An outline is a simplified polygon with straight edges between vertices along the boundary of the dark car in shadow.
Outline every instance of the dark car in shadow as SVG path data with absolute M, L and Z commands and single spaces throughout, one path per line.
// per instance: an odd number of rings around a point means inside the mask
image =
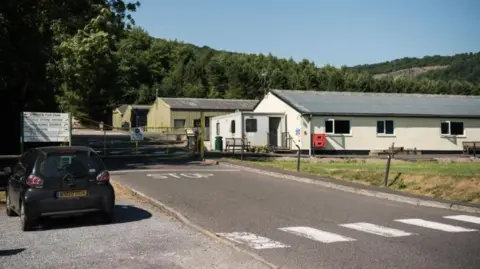
M 55 147 L 41 147 L 29 149 L 12 169 L 8 167 L 4 168 L 4 173 L 9 175 L 6 191 L 6 212 L 8 216 L 20 215 L 21 230 L 26 231 L 34 227 L 42 217 L 73 216 L 96 212 L 100 213 L 103 221 L 108 224 L 114 220 L 115 196 L 113 187 L 110 183 L 110 175 L 100 157 L 90 147 L 68 146 L 57 146 Z

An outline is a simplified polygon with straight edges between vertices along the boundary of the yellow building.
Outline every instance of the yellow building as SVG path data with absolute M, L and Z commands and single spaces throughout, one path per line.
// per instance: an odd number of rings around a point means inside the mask
M 205 117 L 206 134 L 209 134 L 210 118 L 216 116 L 229 114 L 238 110 L 241 111 L 253 111 L 259 100 L 221 99 L 187 98 L 157 98 L 150 108 L 147 117 L 147 131 L 159 131 L 171 128 L 192 128 L 200 125 L 200 113 L 203 112 Z
M 112 118 L 112 123 L 113 127 L 118 128 L 122 128 L 129 129 L 133 127 L 142 127 L 147 125 L 147 114 L 151 106 L 149 105 L 130 105 L 124 104 L 119 107 L 113 111 Z

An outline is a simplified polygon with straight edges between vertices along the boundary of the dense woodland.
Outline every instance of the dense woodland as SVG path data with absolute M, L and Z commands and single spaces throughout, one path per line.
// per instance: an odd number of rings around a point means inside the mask
M 10 129 L 3 141 L 6 146 L 1 149 L 2 153 L 18 153 L 19 117 L 21 111 L 68 111 L 79 117 L 108 121 L 112 108 L 124 103 L 148 104 L 154 99 L 156 90 L 160 96 L 177 97 L 238 98 L 261 98 L 267 88 L 279 88 L 300 90 L 357 91 L 456 94 L 480 94 L 479 73 L 479 54 L 462 54 L 448 57 L 436 56 L 419 59 L 407 58 L 381 64 L 336 68 L 329 66 L 319 67 L 309 60 L 295 61 L 291 59 L 282 59 L 269 55 L 260 55 L 233 53 L 150 37 L 147 32 L 134 25 L 134 10 L 141 8 L 140 3 L 121 0 L 93 0 L 75 1 L 53 0 L 1 0 L 0 5 L 0 88 L 2 104 L 0 108 Z M 410 67 L 448 64 L 447 68 L 428 73 L 418 79 L 374 79 L 372 75 Z

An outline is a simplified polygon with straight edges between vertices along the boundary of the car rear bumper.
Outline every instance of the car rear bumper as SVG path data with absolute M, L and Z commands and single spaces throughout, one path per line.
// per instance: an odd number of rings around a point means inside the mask
M 29 189 L 25 194 L 25 212 L 29 218 L 38 218 L 44 216 L 48 216 L 71 215 L 82 214 L 99 211 L 107 212 L 111 212 L 114 207 L 115 196 L 113 188 L 110 184 L 91 186 L 88 189 L 88 195 L 84 197 L 66 198 L 58 199 L 55 195 L 55 191 L 40 189 Z

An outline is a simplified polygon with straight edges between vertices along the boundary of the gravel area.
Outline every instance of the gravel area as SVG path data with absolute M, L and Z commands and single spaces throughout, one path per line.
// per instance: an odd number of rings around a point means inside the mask
M 244 253 L 216 241 L 198 232 L 167 216 L 150 205 L 126 198 L 117 201 L 116 215 L 117 219 L 114 224 L 102 225 L 92 216 L 76 218 L 58 219 L 45 222 L 43 227 L 31 232 L 21 232 L 18 217 L 7 217 L 0 205 L 0 268 L 11 269 L 20 268 L 24 269 L 29 268 L 93 268 L 97 269 L 124 268 L 209 268 L 232 268 L 239 269 L 243 268 L 254 269 L 268 267 Z

